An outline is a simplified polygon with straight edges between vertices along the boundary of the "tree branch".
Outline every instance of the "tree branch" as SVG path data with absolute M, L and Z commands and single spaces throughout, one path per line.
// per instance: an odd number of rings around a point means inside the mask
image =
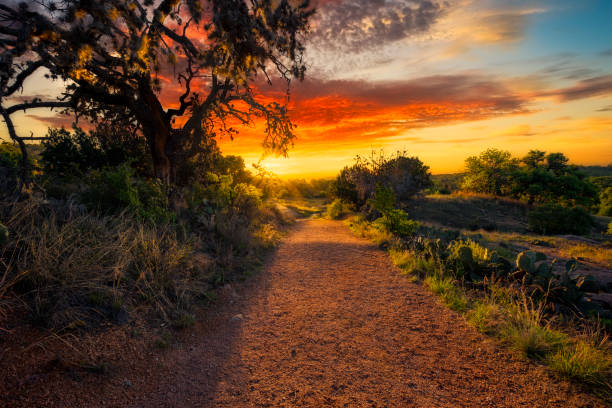
M 71 107 L 71 103 L 67 101 L 33 101 L 14 105 L 7 108 L 5 110 L 9 115 L 21 110 L 25 111 L 25 110 L 29 109 L 40 108 L 64 108 Z

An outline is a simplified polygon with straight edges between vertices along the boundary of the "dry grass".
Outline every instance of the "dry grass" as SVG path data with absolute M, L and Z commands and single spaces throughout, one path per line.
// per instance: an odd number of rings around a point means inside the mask
M 578 258 L 583 258 L 608 268 L 612 268 L 612 248 L 602 246 L 588 243 L 556 239 L 559 254 L 563 257 L 569 258 L 573 257 Z
M 105 320 L 125 321 L 134 313 L 162 320 L 177 327 L 188 326 L 193 319 L 191 308 L 200 301 L 207 299 L 210 290 L 236 273 L 247 273 L 254 269 L 265 251 L 276 245 L 282 236 L 272 221 L 277 219 L 275 213 L 261 212 L 262 221 L 252 225 L 240 218 L 218 218 L 219 225 L 210 226 L 217 233 L 199 237 L 179 225 L 144 223 L 139 222 L 126 213 L 109 216 L 100 216 L 86 212 L 81 206 L 63 203 L 50 203 L 40 200 L 30 200 L 2 205 L 0 212 L 13 238 L 3 247 L 0 259 L 0 314 L 9 310 L 8 298 L 19 298 L 35 322 L 58 330 L 93 327 Z

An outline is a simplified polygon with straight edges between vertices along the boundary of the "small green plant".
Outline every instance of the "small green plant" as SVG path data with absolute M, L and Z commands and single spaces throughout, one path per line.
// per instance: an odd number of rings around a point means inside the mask
M 328 204 L 326 208 L 326 214 L 327 218 L 334 219 L 339 219 L 345 214 L 347 210 L 347 206 L 339 199 L 335 199 L 332 203 Z
M 390 188 L 386 187 L 382 185 L 377 185 L 374 197 L 370 201 L 370 205 L 376 210 L 383 214 L 385 214 L 393 210 L 396 204 L 396 197 L 394 191 Z
M 161 182 L 154 180 L 146 180 L 136 177 L 134 170 L 127 164 L 123 164 L 114 169 L 92 170 L 87 177 L 87 187 L 82 196 L 85 203 L 91 208 L 97 209 L 103 212 L 119 212 L 126 209 L 133 211 L 136 215 L 143 219 L 161 222 L 171 220 L 173 215 L 169 209 L 167 195 Z
M 374 226 L 380 229 L 391 233 L 398 236 L 409 236 L 414 234 L 420 226 L 419 222 L 409 218 L 407 213 L 402 210 L 396 209 L 392 209 L 382 214 L 384 215 L 374 222 Z
M 488 334 L 494 334 L 498 332 L 504 321 L 502 308 L 494 302 L 482 301 L 477 301 L 467 315 L 468 321 L 477 328 L 478 331 Z
M 452 278 L 448 277 L 443 278 L 435 275 L 432 275 L 425 278 L 425 283 L 433 293 L 440 295 L 444 304 L 453 310 L 461 312 L 466 311 L 468 307 L 468 300 L 464 292 L 457 286 Z
M 278 231 L 274 225 L 267 223 L 258 226 L 253 234 L 254 237 L 261 246 L 265 249 L 270 249 L 276 246 L 280 241 L 282 237 L 281 233 Z
M 572 378 L 588 384 L 605 387 L 611 392 L 611 384 L 606 382 L 610 377 L 611 373 L 612 363 L 610 356 L 601 349 L 583 340 L 580 340 L 572 344 L 569 344 L 548 357 L 548 363 L 555 372 L 563 377 Z
M 543 304 L 536 305 L 528 297 L 523 297 L 521 301 L 510 308 L 510 315 L 505 326 L 501 331 L 502 338 L 508 342 L 512 347 L 526 356 L 531 358 L 544 359 L 549 353 L 554 352 L 567 340 L 567 336 L 562 333 L 552 329 L 544 319 L 544 311 Z

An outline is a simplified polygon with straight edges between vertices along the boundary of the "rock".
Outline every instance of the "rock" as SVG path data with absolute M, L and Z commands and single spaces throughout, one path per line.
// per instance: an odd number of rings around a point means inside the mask
M 598 294 L 594 294 L 590 295 L 589 296 L 592 301 L 597 303 L 607 310 L 612 311 L 612 294 L 606 293 L 602 293 Z
M 241 314 L 237 314 L 231 318 L 231 321 L 234 322 L 242 321 L 244 318 L 245 317 Z
M 601 290 L 601 285 L 597 279 L 592 275 L 587 275 L 584 279 L 583 283 L 580 286 L 580 290 L 591 293 L 597 293 Z

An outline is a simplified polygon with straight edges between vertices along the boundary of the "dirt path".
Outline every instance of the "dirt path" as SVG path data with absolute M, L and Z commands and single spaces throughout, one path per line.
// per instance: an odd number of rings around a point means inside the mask
M 193 335 L 159 355 L 144 368 L 120 371 L 110 380 L 101 384 L 89 381 L 79 382 L 63 392 L 63 406 L 206 407 L 544 407 L 589 407 L 602 405 L 564 383 L 553 380 L 540 368 L 516 358 L 466 324 L 459 315 L 441 306 L 424 288 L 399 275 L 384 253 L 365 241 L 354 237 L 340 222 L 311 220 L 301 222 L 283 243 L 264 272 L 235 288 L 228 288 L 220 307 L 192 330 Z

